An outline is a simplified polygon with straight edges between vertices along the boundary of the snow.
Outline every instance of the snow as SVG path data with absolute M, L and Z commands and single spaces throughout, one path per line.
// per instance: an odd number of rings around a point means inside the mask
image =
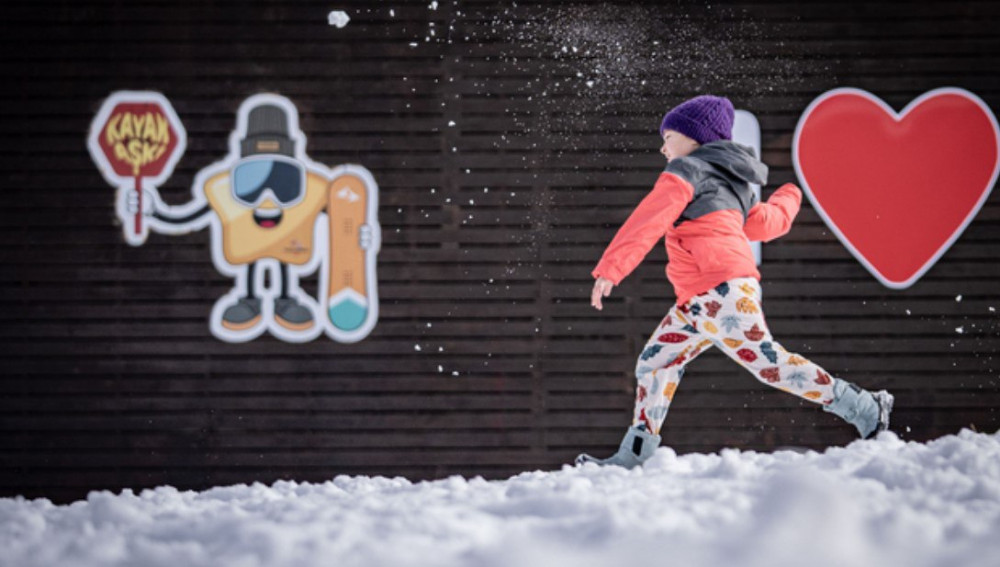
M 164 487 L 135 493 L 92 492 L 86 500 L 58 507 L 46 500 L 0 499 L 0 564 L 25 567 L 54 565 L 95 566 L 415 566 L 609 566 L 651 564 L 696 566 L 953 566 L 973 567 L 995 565 L 1000 548 L 1000 435 L 966 431 L 926 443 L 904 442 L 892 434 L 819 453 L 787 451 L 764 453 L 726 449 L 717 454 L 679 455 L 662 447 L 644 468 L 635 470 L 589 465 L 550 472 L 527 472 L 503 481 L 457 478 L 415 483 L 402 478 L 340 476 L 321 484 L 288 482 L 229 486 L 196 492 Z
M 338 28 L 342 28 L 346 26 L 349 22 L 350 18 L 346 12 L 342 11 L 331 11 L 328 15 L 328 24 L 332 26 L 336 26 Z

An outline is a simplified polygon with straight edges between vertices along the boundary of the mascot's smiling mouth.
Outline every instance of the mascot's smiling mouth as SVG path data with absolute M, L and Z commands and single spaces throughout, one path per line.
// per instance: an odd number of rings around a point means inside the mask
M 282 209 L 278 208 L 274 209 L 266 209 L 256 208 L 253 213 L 253 218 L 257 225 L 263 228 L 274 228 L 279 224 L 283 216 Z

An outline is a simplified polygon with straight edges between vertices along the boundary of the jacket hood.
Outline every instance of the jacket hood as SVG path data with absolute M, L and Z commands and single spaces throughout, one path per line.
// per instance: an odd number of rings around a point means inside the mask
M 692 152 L 689 157 L 700 159 L 728 173 L 733 176 L 749 183 L 763 185 L 767 183 L 768 167 L 757 158 L 752 148 L 727 140 L 720 140 L 703 145 Z

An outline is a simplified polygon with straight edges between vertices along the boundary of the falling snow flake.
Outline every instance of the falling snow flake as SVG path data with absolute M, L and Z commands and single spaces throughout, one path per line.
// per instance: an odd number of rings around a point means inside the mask
M 338 28 L 343 28 L 349 23 L 350 19 L 346 12 L 342 11 L 331 11 L 328 15 L 328 24 L 332 26 L 336 26 Z

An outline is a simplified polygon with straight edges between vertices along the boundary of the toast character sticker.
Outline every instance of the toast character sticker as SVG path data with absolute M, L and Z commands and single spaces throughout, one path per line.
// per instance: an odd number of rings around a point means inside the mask
M 239 109 L 236 130 L 230 135 L 230 155 L 198 172 L 192 187 L 193 201 L 181 206 L 166 206 L 154 190 L 147 189 L 143 205 L 133 190 L 119 209 L 131 214 L 141 210 L 151 231 L 176 235 L 210 226 L 213 262 L 220 272 L 235 279 L 232 291 L 215 302 L 209 325 L 214 336 L 229 342 L 250 341 L 266 331 L 288 342 L 306 342 L 324 333 L 338 342 L 355 342 L 367 337 L 377 321 L 378 309 L 375 269 L 381 234 L 377 219 L 378 188 L 369 171 L 359 165 L 343 165 L 330 169 L 309 159 L 305 153 L 305 135 L 299 130 L 297 109 L 287 98 L 264 93 L 248 98 Z M 300 279 L 313 273 L 320 269 L 318 299 L 314 299 L 299 286 Z

